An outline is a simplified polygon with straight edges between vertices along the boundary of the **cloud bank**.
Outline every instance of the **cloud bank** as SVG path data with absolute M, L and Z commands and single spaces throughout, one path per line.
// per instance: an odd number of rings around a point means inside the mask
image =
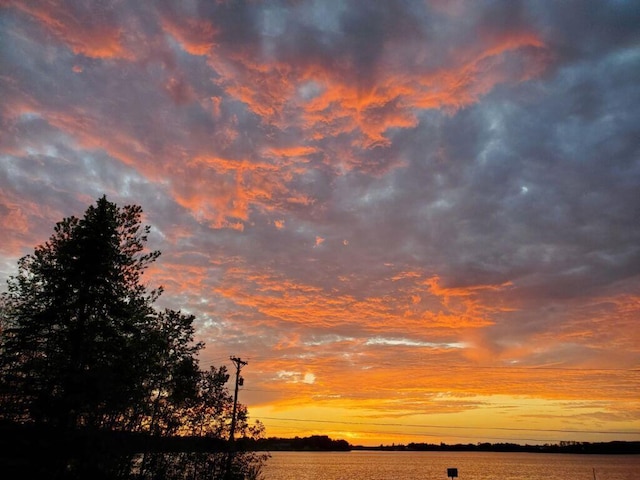
M 166 288 L 161 302 L 197 315 L 200 338 L 208 344 L 202 364 L 220 364 L 232 353 L 249 360 L 245 401 L 257 416 L 286 418 L 360 415 L 363 419 L 406 418 L 408 423 L 468 424 L 484 414 L 482 425 L 534 425 L 547 437 L 553 427 L 640 432 L 639 384 L 640 234 L 640 10 L 633 2 L 439 1 L 100 2 L 45 0 L 37 2 L 4 2 L 0 9 L 0 218 L 0 276 L 12 275 L 17 259 L 47 239 L 56 220 L 82 211 L 103 193 L 120 204 L 140 204 L 153 231 L 151 247 L 164 251 L 148 281 Z M 269 433 L 286 432 L 286 422 L 266 421 Z M 575 411 L 575 416 L 556 416 L 561 409 Z

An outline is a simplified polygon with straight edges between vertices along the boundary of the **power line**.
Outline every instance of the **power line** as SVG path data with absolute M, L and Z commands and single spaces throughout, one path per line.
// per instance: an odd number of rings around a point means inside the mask
M 443 433 L 445 434 L 403 432 L 391 431 L 385 431 L 359 430 L 354 433 L 363 434 L 368 434 L 380 436 L 382 435 L 386 436 L 413 437 L 426 437 L 449 438 L 483 440 L 499 440 L 513 442 L 522 442 L 526 441 L 535 442 L 555 442 L 559 439 L 539 438 L 521 438 L 484 436 L 470 435 L 458 435 Z M 306 429 L 296 428 L 295 431 L 306 432 Z
M 545 366 L 529 366 L 507 365 L 471 365 L 452 364 L 444 365 L 440 369 L 460 369 L 473 370 L 477 369 L 482 370 L 511 370 L 534 371 L 559 371 L 582 372 L 601 372 L 605 373 L 612 372 L 621 372 L 633 374 L 640 374 L 640 368 L 595 368 L 573 367 Z M 202 363 L 202 365 L 213 365 L 217 362 L 221 362 L 227 358 L 214 358 Z M 413 361 L 409 361 L 404 364 L 422 365 L 421 363 Z M 381 362 L 382 365 L 391 367 L 393 364 L 386 362 Z M 250 357 L 249 360 L 256 358 L 267 358 L 265 357 Z M 257 360 L 258 363 L 262 360 Z
M 513 365 L 495 366 L 469 365 L 448 365 L 444 368 L 461 369 L 497 370 L 510 370 L 533 371 L 558 371 L 581 372 L 601 372 L 605 373 L 612 372 L 620 372 L 640 374 L 640 369 L 636 368 L 593 368 L 571 367 L 538 366 L 517 366 Z
M 504 427 L 484 427 L 462 426 L 451 426 L 441 425 L 419 424 L 389 423 L 364 422 L 346 421 L 322 420 L 311 420 L 295 418 L 269 417 L 261 417 L 261 419 L 272 420 L 295 422 L 347 425 L 380 426 L 402 427 L 423 428 L 434 428 L 476 430 L 522 431 L 553 433 L 573 433 L 596 434 L 634 435 L 640 435 L 640 431 L 601 431 L 570 429 L 540 429 L 526 428 Z
M 386 436 L 415 437 L 435 437 L 440 438 L 444 437 L 449 438 L 470 439 L 479 440 L 502 440 L 512 442 L 516 441 L 523 442 L 521 441 L 544 442 L 554 442 L 559 439 L 524 438 L 515 438 L 469 435 L 459 435 L 444 433 L 445 434 L 426 433 L 422 433 L 390 431 L 385 431 L 359 430 L 354 433 L 363 434 L 367 434 L 380 436 L 382 435 Z M 307 432 L 307 429 L 297 428 L 292 429 L 299 432 Z

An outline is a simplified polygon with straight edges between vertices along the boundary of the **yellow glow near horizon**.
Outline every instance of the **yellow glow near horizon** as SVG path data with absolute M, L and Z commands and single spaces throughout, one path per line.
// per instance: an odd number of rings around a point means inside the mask
M 291 408 L 251 407 L 251 417 L 262 421 L 266 427 L 268 437 L 302 437 L 312 435 L 327 435 L 335 439 L 344 439 L 355 445 L 375 446 L 380 444 L 435 443 L 474 443 L 483 442 L 500 443 L 504 442 L 537 444 L 544 443 L 556 443 L 563 440 L 584 441 L 610 441 L 613 433 L 617 439 L 630 440 L 637 437 L 640 427 L 640 422 L 602 422 L 589 429 L 580 421 L 581 417 L 595 414 L 602 411 L 603 405 L 598 402 L 579 402 L 504 396 L 473 397 L 481 407 L 455 414 L 407 414 L 393 418 L 372 410 L 335 407 L 302 406 Z M 566 422 L 575 416 L 574 428 L 568 427 Z M 626 437 L 633 432 L 631 438 Z

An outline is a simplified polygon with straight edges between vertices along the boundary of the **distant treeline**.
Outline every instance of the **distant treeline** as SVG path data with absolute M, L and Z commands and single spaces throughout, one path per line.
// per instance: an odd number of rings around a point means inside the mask
M 488 443 L 466 444 L 448 444 L 410 443 L 406 445 L 382 445 L 375 447 L 352 446 L 351 450 L 377 450 L 400 451 L 466 451 L 489 452 L 518 452 L 541 453 L 562 453 L 585 454 L 640 454 L 640 442 L 627 442 L 623 441 L 601 442 L 592 443 L 588 442 L 562 441 L 558 444 L 530 445 L 523 445 L 512 443 Z
M 281 438 L 274 437 L 257 439 L 243 439 L 238 445 L 247 450 L 268 451 L 348 451 L 352 449 L 351 445 L 345 440 L 334 440 L 327 436 L 323 435 L 314 435 L 309 437 Z

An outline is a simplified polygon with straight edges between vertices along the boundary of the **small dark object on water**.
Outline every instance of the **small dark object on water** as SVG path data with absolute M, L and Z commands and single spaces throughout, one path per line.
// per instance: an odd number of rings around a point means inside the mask
M 458 477 L 458 472 L 457 468 L 448 468 L 447 471 L 447 476 L 453 479 L 454 478 Z

